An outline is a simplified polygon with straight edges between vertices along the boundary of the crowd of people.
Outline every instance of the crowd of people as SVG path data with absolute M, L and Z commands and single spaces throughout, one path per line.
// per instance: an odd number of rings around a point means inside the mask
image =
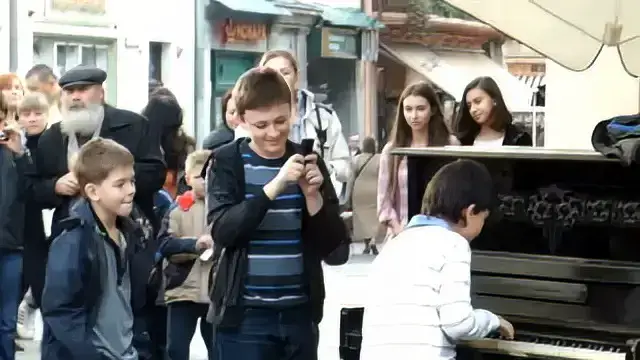
M 378 255 L 380 242 L 397 237 L 408 224 L 406 159 L 389 155 L 394 148 L 456 144 L 480 146 L 530 145 L 530 136 L 514 127 L 496 83 L 490 78 L 478 78 L 466 88 L 453 130 L 447 127 L 437 93 L 427 82 L 408 85 L 401 97 L 390 139 L 379 154 L 374 138 L 365 138 L 357 154 L 347 141 L 335 110 L 314 100 L 314 94 L 298 87 L 298 62 L 287 50 L 265 52 L 258 66 L 244 73 L 222 100 L 224 124 L 206 137 L 201 147 L 182 130 L 183 113 L 175 94 L 157 82 L 150 88 L 148 104 L 138 113 L 111 106 L 105 100 L 106 73 L 98 68 L 80 65 L 59 77 L 46 65 L 35 65 L 22 79 L 15 74 L 0 75 L 0 173 L 0 360 L 14 360 L 19 347 L 16 339 L 33 339 L 35 313 L 39 309 L 43 317 L 42 359 L 186 360 L 198 322 L 210 359 L 315 360 L 325 291 L 321 264 L 338 265 L 348 262 L 351 239 L 365 242 L 364 253 Z M 51 226 L 43 224 L 43 211 L 53 211 Z M 340 213 L 352 210 L 349 230 Z M 311 150 L 303 144 L 311 138 Z
M 297 87 L 297 62 L 288 52 L 267 52 L 259 67 L 246 73 L 224 99 L 225 124 L 205 139 L 202 149 L 182 129 L 183 112 L 174 93 L 157 83 L 150 91 L 148 104 L 138 113 L 117 108 L 106 103 L 103 85 L 108 74 L 98 68 L 80 65 L 58 77 L 49 66 L 35 65 L 23 79 L 15 74 L 0 75 L 0 130 L 2 185 L 0 195 L 0 360 L 13 360 L 20 349 L 18 339 L 33 339 L 35 315 L 39 309 L 43 318 L 42 359 L 189 359 L 189 347 L 198 322 L 211 360 L 240 357 L 280 358 L 280 352 L 288 352 L 287 358 L 310 359 L 316 350 L 324 293 L 321 262 L 340 265 L 348 260 L 350 237 L 341 217 L 338 196 L 350 174 L 350 153 L 337 116 L 330 107 L 314 103 L 313 94 Z M 265 344 L 252 349 L 243 343 L 258 335 Z M 314 139 L 313 149 L 300 146 L 302 139 Z M 51 224 L 44 225 L 43 210 L 52 212 Z

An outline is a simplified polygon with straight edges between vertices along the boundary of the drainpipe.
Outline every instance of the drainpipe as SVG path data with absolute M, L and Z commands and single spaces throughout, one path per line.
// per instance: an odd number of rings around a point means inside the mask
M 9 68 L 10 72 L 17 72 L 18 68 L 18 5 L 18 0 L 9 0 L 9 35 L 10 39 L 9 54 Z

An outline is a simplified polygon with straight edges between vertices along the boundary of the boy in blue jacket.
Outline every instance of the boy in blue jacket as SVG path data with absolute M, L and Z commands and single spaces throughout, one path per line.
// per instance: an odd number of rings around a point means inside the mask
M 92 360 L 136 360 L 145 358 L 146 335 L 136 315 L 146 299 L 137 299 L 135 288 L 146 284 L 135 284 L 131 275 L 132 258 L 142 246 L 139 240 L 143 238 L 140 227 L 130 218 L 136 189 L 134 179 L 134 158 L 126 148 L 109 139 L 96 138 L 88 142 L 81 148 L 73 165 L 73 173 L 81 191 L 82 198 L 73 207 L 68 218 L 61 223 L 64 230 L 51 244 L 42 301 L 42 312 L 44 327 L 42 346 L 42 360 L 69 360 L 73 359 Z

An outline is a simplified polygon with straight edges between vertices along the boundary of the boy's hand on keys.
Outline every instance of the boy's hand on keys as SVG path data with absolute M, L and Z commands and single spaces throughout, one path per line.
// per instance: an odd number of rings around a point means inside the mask
M 513 325 L 502 317 L 498 316 L 498 317 L 500 321 L 499 332 L 502 338 L 510 340 L 514 338 L 515 332 Z
M 202 251 L 207 249 L 211 249 L 213 246 L 213 240 L 211 236 L 212 235 L 207 234 L 199 237 L 196 242 L 196 248 L 198 251 Z

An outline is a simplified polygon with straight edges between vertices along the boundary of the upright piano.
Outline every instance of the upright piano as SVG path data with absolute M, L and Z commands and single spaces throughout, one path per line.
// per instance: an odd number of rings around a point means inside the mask
M 591 151 L 506 147 L 486 150 L 470 147 L 444 147 L 446 148 L 397 149 L 394 154 L 408 157 L 409 215 L 418 214 L 425 186 L 437 170 L 445 164 L 460 158 L 470 158 L 485 164 L 492 174 L 497 193 L 496 206 L 479 237 L 472 242 L 472 275 L 471 286 L 473 307 L 489 310 L 508 319 L 515 326 L 516 336 L 513 340 L 501 339 L 498 335 L 483 339 L 461 341 L 458 345 L 458 359 L 480 360 L 525 358 L 540 359 L 559 359 L 628 360 L 640 358 L 637 354 L 640 341 L 640 166 L 625 167 L 616 160 Z M 340 353 L 343 360 L 359 359 L 359 348 L 361 340 L 362 308 L 342 309 L 340 331 Z

